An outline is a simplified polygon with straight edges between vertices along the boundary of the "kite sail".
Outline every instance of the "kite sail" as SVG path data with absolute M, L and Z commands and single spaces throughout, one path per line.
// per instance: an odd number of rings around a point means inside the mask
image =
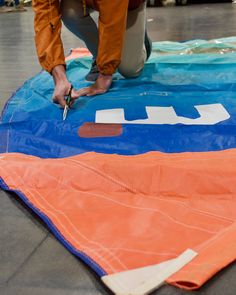
M 189 290 L 198 289 L 217 272 L 235 260 L 236 256 L 236 146 L 236 37 L 210 41 L 196 40 L 182 43 L 168 42 L 154 43 L 153 52 L 140 77 L 136 79 L 125 80 L 117 72 L 110 92 L 99 96 L 80 98 L 69 112 L 66 122 L 62 120 L 62 109 L 51 101 L 53 90 L 53 81 L 49 74 L 43 71 L 25 83 L 8 101 L 3 111 L 0 123 L 0 185 L 4 190 L 15 192 L 48 226 L 62 244 L 92 268 L 115 294 L 148 294 L 165 282 Z M 76 48 L 67 59 L 68 77 L 76 89 L 88 85 L 84 78 L 90 66 L 91 58 L 88 51 Z

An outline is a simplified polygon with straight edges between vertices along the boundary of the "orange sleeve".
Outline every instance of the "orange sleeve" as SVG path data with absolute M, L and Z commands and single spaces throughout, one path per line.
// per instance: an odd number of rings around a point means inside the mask
M 36 48 L 40 64 L 46 71 L 51 72 L 53 68 L 57 65 L 65 65 L 65 60 L 64 51 L 61 39 L 61 22 L 60 7 L 59 0 L 33 0 L 33 7 L 35 14 L 34 24 L 35 32 L 35 38 Z
M 127 15 L 128 9 L 129 0 L 96 0 L 99 12 L 99 47 L 97 61 L 98 66 L 99 70 L 102 74 L 109 75 L 113 74 L 115 72 L 121 61 L 121 57 L 126 28 Z

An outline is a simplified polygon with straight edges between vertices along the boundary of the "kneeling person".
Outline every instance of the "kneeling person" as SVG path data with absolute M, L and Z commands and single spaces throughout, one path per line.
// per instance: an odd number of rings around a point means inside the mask
M 109 90 L 112 80 L 112 76 L 117 69 L 125 78 L 130 78 L 139 76 L 151 52 L 151 43 L 147 35 L 146 28 L 146 2 L 142 0 L 42 0 L 33 0 L 33 6 L 35 13 L 35 19 L 36 47 L 40 63 L 45 70 L 52 74 L 55 84 L 55 88 L 53 96 L 55 102 L 60 103 L 62 107 L 66 106 L 64 97 L 70 92 L 71 85 L 66 76 L 65 58 L 61 36 L 61 19 L 67 28 L 82 40 L 83 40 L 93 56 L 92 68 L 85 78 L 90 81 L 95 81 L 95 85 L 76 91 L 72 90 L 72 98 L 75 99 L 84 95 L 94 95 L 104 93 Z M 99 11 L 99 28 L 89 14 L 93 10 Z

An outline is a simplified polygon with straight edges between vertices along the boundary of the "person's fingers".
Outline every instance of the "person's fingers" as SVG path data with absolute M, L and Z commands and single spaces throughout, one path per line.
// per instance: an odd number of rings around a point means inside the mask
M 58 104 L 60 103 L 54 98 L 53 99 L 53 103 Z
M 92 87 L 85 87 L 87 88 L 83 88 L 79 90 L 74 90 L 72 93 L 72 98 L 75 99 L 76 99 L 82 96 L 86 96 L 90 91 L 90 88 Z
M 77 90 L 73 89 L 71 99 L 72 97 L 72 100 L 70 104 L 70 108 L 75 102 L 75 100 L 83 96 L 85 96 L 89 93 L 90 89 L 90 87 L 85 87 L 87 88 L 83 88 L 79 90 Z
M 83 88 L 79 90 L 75 90 L 75 89 L 72 90 L 72 94 L 71 96 L 72 100 L 70 104 L 70 107 L 74 104 L 75 100 L 83 96 L 94 96 L 96 95 L 105 93 L 108 90 L 101 88 L 97 88 L 93 86 L 91 86 L 89 87 Z
M 61 105 L 62 108 L 64 108 L 66 104 L 66 102 L 64 98 L 64 96 L 60 95 L 55 95 L 53 98 L 53 102 Z
M 102 88 L 98 89 L 91 89 L 91 91 L 86 95 L 89 96 L 93 96 L 105 93 L 107 90 L 105 89 L 100 89 Z

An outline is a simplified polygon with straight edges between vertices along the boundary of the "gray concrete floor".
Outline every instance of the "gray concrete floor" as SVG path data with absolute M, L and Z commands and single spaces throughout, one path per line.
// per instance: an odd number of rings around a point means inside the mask
M 53 236 L 40 220 L 20 202 L 17 196 L 0 191 L 0 295 L 74 295 L 111 294 L 100 282 L 96 275 L 65 249 Z M 197 5 L 184 7 L 152 8 L 148 9 L 148 27 L 153 41 L 164 40 L 171 40 L 178 41 L 201 38 L 208 39 L 236 35 L 236 5 L 230 4 L 210 4 L 208 5 Z M 25 80 L 34 75 L 40 70 L 35 53 L 33 37 L 33 12 L 29 8 L 27 13 L 0 15 L 0 109 L 2 108 L 6 100 L 14 90 L 18 88 Z M 199 291 L 191 294 L 208 295 L 236 295 L 236 264 L 232 264 L 216 276 Z M 66 51 L 82 44 L 71 33 L 63 28 L 63 38 Z M 153 294 L 160 295 L 179 295 L 190 293 L 168 286 L 164 286 Z

